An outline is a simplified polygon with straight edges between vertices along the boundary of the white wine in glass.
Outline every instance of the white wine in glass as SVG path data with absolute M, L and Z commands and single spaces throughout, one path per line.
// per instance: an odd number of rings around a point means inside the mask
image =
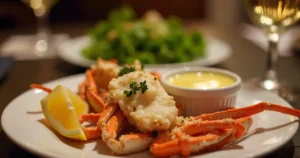
M 268 55 L 267 68 L 265 73 L 263 77 L 260 81 L 260 86 L 268 90 L 275 92 L 284 98 L 290 100 L 293 98 L 291 93 L 286 92 L 288 86 L 284 86 L 279 82 L 276 69 L 277 65 L 278 58 L 277 45 L 279 40 L 281 36 L 286 30 L 289 26 L 297 22 L 300 18 L 300 0 L 244 0 L 248 13 L 252 21 L 256 24 L 260 26 L 263 30 L 267 37 L 269 42 Z M 285 93 L 281 93 L 283 87 Z
M 50 55 L 49 52 L 49 37 L 50 33 L 48 25 L 48 16 L 49 12 L 52 7 L 57 1 L 58 0 L 22 0 L 23 2 L 33 9 L 35 17 L 37 18 L 37 27 L 38 29 L 36 37 L 36 41 L 33 48 L 36 55 L 40 57 L 44 57 Z

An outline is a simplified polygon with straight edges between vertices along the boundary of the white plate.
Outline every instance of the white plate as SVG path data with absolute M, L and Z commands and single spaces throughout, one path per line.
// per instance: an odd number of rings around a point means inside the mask
M 207 55 L 207 57 L 203 58 L 199 58 L 195 60 L 190 62 L 169 64 L 155 64 L 147 65 L 145 66 L 152 67 L 179 67 L 191 65 L 208 66 L 217 64 L 224 61 L 230 57 L 231 55 L 231 49 L 230 45 L 218 39 L 211 37 L 205 37 L 207 43 L 207 47 L 205 51 Z M 84 58 L 82 54 L 81 53 L 82 49 L 89 45 L 90 41 L 89 37 L 85 36 L 82 36 L 64 41 L 61 45 L 58 46 L 58 56 L 63 60 L 72 64 L 83 67 L 90 67 L 93 63 L 94 65 L 95 61 Z
M 57 134 L 51 130 L 44 119 L 39 102 L 46 94 L 40 90 L 36 90 L 31 89 L 22 94 L 12 101 L 5 109 L 1 118 L 1 123 L 4 131 L 16 144 L 29 151 L 43 157 L 81 158 L 102 157 L 107 157 L 111 152 L 101 140 L 97 140 L 86 142 L 80 142 L 72 141 Z M 216 151 L 200 155 L 195 155 L 195 157 L 211 158 L 214 157 L 255 157 L 264 155 L 277 149 L 290 140 L 297 130 L 298 126 L 297 118 L 290 116 L 274 112 L 264 112 L 254 116 L 254 124 L 250 130 L 250 136 L 231 147 Z M 262 101 L 267 101 L 291 107 L 287 102 L 273 94 L 259 89 L 256 89 L 244 84 L 238 95 L 238 107 L 249 105 Z M 64 85 L 72 90 L 77 91 L 78 84 L 83 80 L 84 76 L 83 74 L 76 75 L 67 77 L 44 84 L 46 86 L 52 88 L 59 84 Z M 151 157 L 151 153 L 147 151 L 142 152 L 126 156 L 145 157 Z

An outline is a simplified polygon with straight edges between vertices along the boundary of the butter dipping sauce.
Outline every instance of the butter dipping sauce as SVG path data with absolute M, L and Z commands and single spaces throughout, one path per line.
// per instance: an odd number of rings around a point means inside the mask
M 183 68 L 179 68 L 168 72 L 162 75 L 161 81 L 162 85 L 169 94 L 174 97 L 176 103 L 182 105 L 182 114 L 185 116 L 195 116 L 206 113 L 210 113 L 218 111 L 227 109 L 235 106 L 237 96 L 237 92 L 240 90 L 241 84 L 241 78 L 237 74 L 223 69 L 202 67 L 185 67 Z
M 235 78 L 221 73 L 206 71 L 196 71 L 192 72 L 185 72 L 179 73 L 169 77 L 168 80 L 169 83 L 175 85 L 173 86 L 185 87 L 183 88 L 201 89 L 206 90 L 208 89 L 221 88 L 229 86 L 235 83 L 236 79 Z

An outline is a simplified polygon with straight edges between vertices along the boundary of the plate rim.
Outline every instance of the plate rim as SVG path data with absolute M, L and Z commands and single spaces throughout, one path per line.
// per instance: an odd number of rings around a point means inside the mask
M 219 43 L 219 45 L 222 45 L 223 49 L 222 53 L 223 56 L 217 60 L 213 61 L 210 61 L 206 58 L 201 59 L 201 58 L 196 59 L 192 61 L 180 63 L 176 63 L 158 64 L 146 64 L 144 65 L 150 67 L 155 68 L 168 67 L 172 67 L 193 66 L 211 66 L 225 61 L 231 57 L 233 53 L 233 50 L 231 46 L 228 42 L 217 37 L 212 36 L 208 35 L 203 36 L 203 38 L 211 43 Z M 78 42 L 78 40 L 89 40 L 89 36 L 87 35 L 80 35 L 75 37 L 67 39 L 57 46 L 57 56 L 64 61 L 69 63 L 80 67 L 89 68 L 92 64 L 96 63 L 95 61 L 85 58 L 80 55 L 79 56 L 75 55 L 75 56 L 80 58 L 80 62 L 75 59 L 69 58 L 68 53 L 66 53 L 64 46 L 69 44 L 67 43 L 74 42 Z M 208 51 L 207 45 L 204 51 Z M 196 62 L 201 62 L 203 63 L 198 63 Z
M 4 121 L 4 118 L 10 106 L 13 106 L 12 102 L 14 102 L 24 95 L 28 93 L 31 93 L 35 90 L 31 89 L 28 89 L 16 97 L 7 104 L 1 115 L 1 124 L 2 130 L 9 139 L 14 143 L 20 147 L 26 150 L 26 151 L 38 156 L 57 157 L 57 155 L 52 153 L 39 151 L 36 147 L 21 140 L 21 141 L 16 139 L 6 131 L 6 125 Z M 293 126 L 297 126 L 295 128 L 287 138 L 279 143 L 279 145 L 276 145 L 271 148 L 264 149 L 263 151 L 256 155 L 254 155 L 254 157 L 259 156 L 264 156 L 280 148 L 286 144 L 289 140 L 291 140 L 298 130 L 299 126 L 299 122 L 297 123 L 293 123 Z M 76 74 L 58 78 L 47 82 L 42 83 L 42 85 L 53 84 L 58 81 L 63 82 L 63 80 L 67 80 L 78 77 L 84 76 L 84 73 L 78 73 L 80 74 Z M 286 101 L 280 97 L 270 92 L 266 91 L 263 92 L 265 93 L 273 97 L 274 97 L 284 103 L 286 103 L 283 105 L 291 108 L 295 108 L 292 106 Z M 102 155 L 100 156 L 107 157 L 114 157 L 116 156 L 106 155 Z M 197 157 L 199 155 L 192 155 Z M 295 118 L 296 121 L 299 118 Z M 244 82 L 243 85 L 245 84 Z

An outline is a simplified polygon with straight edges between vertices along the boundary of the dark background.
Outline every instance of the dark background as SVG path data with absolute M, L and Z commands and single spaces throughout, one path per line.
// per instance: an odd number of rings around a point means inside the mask
M 245 22 L 250 23 L 243 7 L 242 0 L 60 0 L 53 7 L 49 16 L 50 24 L 53 32 L 63 32 L 75 36 L 80 35 L 98 21 L 105 18 L 110 10 L 121 6 L 124 4 L 130 4 L 140 17 L 147 9 L 155 9 L 165 16 L 174 15 L 181 17 L 183 20 L 194 19 L 207 21 L 214 25 L 208 25 L 203 27 L 209 34 L 219 38 L 229 43 L 233 49 L 233 56 L 226 61 L 216 66 L 217 67 L 227 69 L 237 73 L 244 79 L 260 76 L 264 70 L 266 58 L 266 53 L 261 49 L 252 43 L 239 36 L 238 28 L 239 24 Z M 29 89 L 28 85 L 32 83 L 44 83 L 59 78 L 79 73 L 83 73 L 85 69 L 76 67 L 65 62 L 58 58 L 42 61 L 17 61 L 11 69 L 7 76 L 0 83 L 0 106 L 1 112 L 10 101 L 23 92 Z M 36 33 L 36 20 L 33 11 L 20 0 L 0 0 L 0 44 L 13 34 Z M 280 77 L 299 86 L 300 75 L 299 77 L 300 62 L 298 57 L 282 57 L 279 62 L 279 73 Z M 0 157 L 35 157 L 15 144 L 0 130 Z M 267 158 L 282 157 L 300 157 L 299 129 L 292 140 L 279 149 L 266 156 Z M 299 103 L 292 105 L 299 109 Z
M 131 0 L 58 0 L 56 4 L 53 7 L 49 15 L 49 20 L 51 25 L 55 24 L 66 23 L 83 22 L 88 23 L 92 23 L 105 18 L 110 10 L 121 6 L 126 4 L 132 6 L 136 12 L 138 16 L 140 16 L 149 9 L 155 9 L 160 12 L 164 16 L 175 15 L 182 18 L 192 19 L 205 17 L 205 1 L 201 0 L 189 0 L 185 1 L 181 0 L 153 0 L 149 1 Z M 28 27 L 35 24 L 36 22 L 32 9 L 27 6 L 20 0 L 0 0 L 0 29 L 13 28 L 24 27 Z

